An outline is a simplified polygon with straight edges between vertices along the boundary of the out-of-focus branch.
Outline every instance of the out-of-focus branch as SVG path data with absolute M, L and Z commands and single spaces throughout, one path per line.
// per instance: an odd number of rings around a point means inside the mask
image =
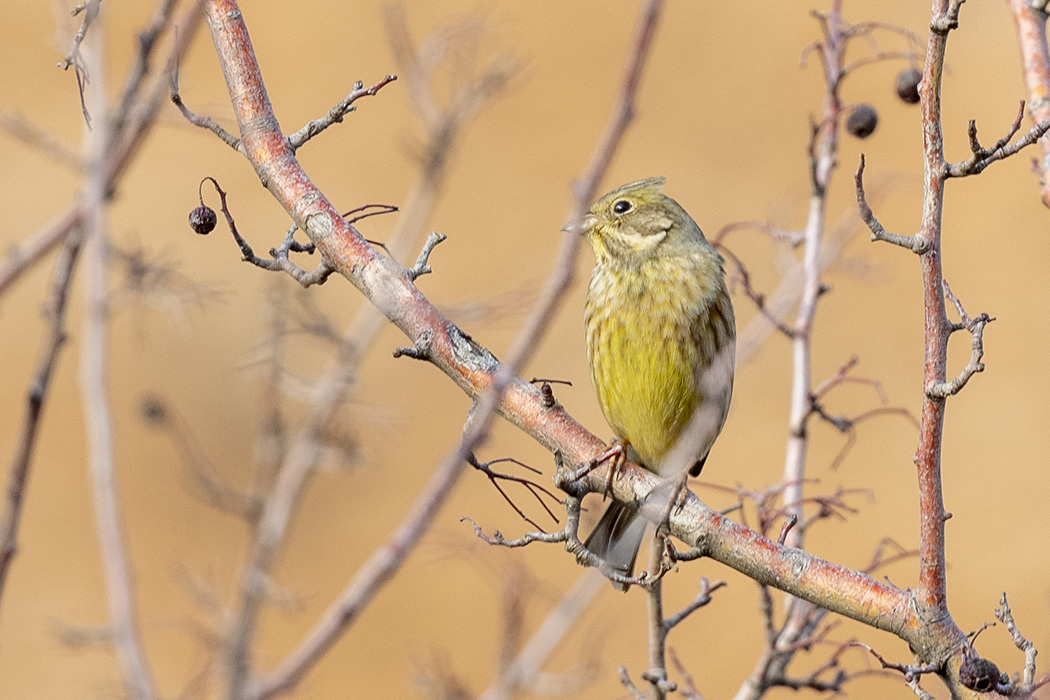
M 820 121 L 813 125 L 809 146 L 810 197 L 807 221 L 803 232 L 802 289 L 796 318 L 789 330 L 793 356 L 788 438 L 781 486 L 783 506 L 780 513 L 785 519 L 780 543 L 801 549 L 809 522 L 804 516 L 807 453 L 809 445 L 809 424 L 815 400 L 812 379 L 812 333 L 818 302 L 824 290 L 822 276 L 828 188 L 837 163 L 838 136 L 843 108 L 839 95 L 840 86 L 848 72 L 865 64 L 857 61 L 847 69 L 845 58 L 850 39 L 870 34 L 871 26 L 849 24 L 842 16 L 841 0 L 834 0 L 828 13 L 814 13 L 821 26 L 822 38 L 811 47 L 820 58 L 825 87 Z M 799 642 L 813 637 L 824 614 L 810 603 L 791 596 L 786 598 L 784 623 L 774 623 L 772 603 L 767 590 L 762 588 L 763 608 L 767 630 L 766 646 L 753 671 L 737 691 L 737 700 L 755 700 L 773 686 L 789 686 L 797 680 L 788 677 L 787 668 L 799 647 Z M 882 61 L 881 50 L 874 58 Z
M 429 482 L 409 509 L 406 518 L 386 543 L 379 547 L 358 570 L 353 579 L 294 650 L 274 669 L 250 685 L 244 696 L 253 700 L 265 700 L 289 691 L 306 675 L 357 618 L 361 612 L 394 574 L 430 524 L 458 479 L 463 465 L 446 461 L 432 476 Z
M 409 33 L 403 5 L 390 4 L 385 15 L 387 32 L 401 78 L 407 90 L 413 110 L 423 126 L 426 138 L 416 153 L 420 165 L 417 177 L 402 203 L 403 214 L 399 218 L 387 244 L 394 258 L 399 259 L 418 237 L 441 190 L 454 146 L 464 128 L 484 104 L 500 91 L 518 71 L 518 63 L 510 56 L 498 56 L 475 72 L 463 71 L 462 82 L 444 104 L 434 95 L 433 75 L 440 62 L 461 48 L 460 43 L 466 42 L 470 51 L 484 32 L 477 19 L 468 19 L 436 32 L 420 46 L 416 46 Z
M 266 599 L 270 573 L 286 534 L 291 516 L 321 453 L 319 434 L 345 396 L 348 381 L 358 366 L 360 360 L 382 326 L 382 317 L 363 307 L 344 336 L 341 356 L 330 361 L 315 382 L 308 402 L 309 412 L 290 443 L 265 500 L 255 529 L 253 547 L 240 584 L 239 603 L 227 642 L 226 657 L 231 686 L 230 699 L 253 697 L 245 691 L 250 678 L 249 652 L 261 607 Z
M 76 229 L 82 225 L 84 213 L 82 205 L 78 204 L 45 228 L 33 235 L 26 241 L 16 246 L 10 254 L 7 261 L 0 269 L 0 295 L 25 272 L 49 253 L 62 242 Z
M 3 513 L 0 517 L 0 601 L 11 562 L 17 550 L 17 536 L 24 496 L 34 449 L 39 432 L 42 413 L 59 353 L 66 341 L 65 312 L 74 270 L 80 255 L 81 239 L 78 234 L 67 239 L 66 247 L 55 269 L 49 297 L 43 313 L 49 322 L 48 329 L 28 392 L 24 417 L 11 460 L 5 496 Z
M 107 199 L 112 197 L 123 174 L 156 121 L 156 114 L 169 92 L 168 74 L 173 71 L 199 29 L 203 0 L 195 0 L 178 22 L 180 29 L 165 60 L 165 73 L 155 78 L 147 94 L 132 102 L 127 114 L 120 122 L 121 129 L 112 132 L 105 157 L 103 170 L 106 183 L 105 191 Z M 83 194 L 72 207 L 48 226 L 19 246 L 0 269 L 0 296 L 12 284 L 48 254 L 74 230 L 83 224 L 86 209 Z M 153 52 L 156 47 L 156 42 L 151 42 L 142 49 Z M 135 94 L 140 96 L 142 89 L 137 87 Z M 149 61 L 143 57 L 139 61 Z
M 0 130 L 4 131 L 58 163 L 76 172 L 83 172 L 84 165 L 79 156 L 52 134 L 41 129 L 21 116 L 0 111 Z
M 488 688 L 479 695 L 479 700 L 507 700 L 529 691 L 540 675 L 542 668 L 557 646 L 576 622 L 579 616 L 607 584 L 606 579 L 592 569 L 586 569 L 571 588 L 551 610 L 531 638 L 509 662 L 503 667 L 499 676 Z
M 126 689 L 132 700 L 153 700 L 159 696 L 142 640 L 133 571 L 123 529 L 117 482 L 114 425 L 110 402 L 108 378 L 108 326 L 110 299 L 107 283 L 108 256 L 108 221 L 106 164 L 112 135 L 105 88 L 100 79 L 104 74 L 100 56 L 100 33 L 97 28 L 91 38 L 98 44 L 89 52 L 80 51 L 80 58 L 91 67 L 98 83 L 87 99 L 97 118 L 97 126 L 89 140 L 88 159 L 90 163 L 84 197 L 84 230 L 86 311 L 84 320 L 80 376 L 88 446 L 89 466 L 93 489 L 96 526 L 105 579 L 112 642 L 121 668 Z
M 1029 115 L 1035 123 L 1041 123 L 1050 118 L 1050 55 L 1048 48 L 1046 29 L 1047 17 L 1045 3 L 1033 2 L 1029 0 L 1009 0 L 1015 21 L 1027 91 Z M 1044 204 L 1050 208 L 1050 143 L 1043 139 L 1042 146 L 1043 155 L 1037 166 L 1041 176 L 1041 197 Z

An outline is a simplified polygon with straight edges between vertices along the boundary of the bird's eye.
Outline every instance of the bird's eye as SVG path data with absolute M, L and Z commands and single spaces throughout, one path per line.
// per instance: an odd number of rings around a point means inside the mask
M 631 210 L 633 205 L 630 201 L 626 200 L 619 200 L 613 204 L 613 210 L 615 214 L 621 215 L 626 213 Z

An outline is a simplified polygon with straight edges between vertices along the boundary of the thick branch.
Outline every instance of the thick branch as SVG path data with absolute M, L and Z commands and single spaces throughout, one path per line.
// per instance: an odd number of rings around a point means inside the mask
M 351 281 L 389 319 L 407 334 L 415 349 L 425 348 L 425 357 L 448 374 L 473 398 L 480 400 L 458 450 L 444 461 L 439 472 L 459 472 L 459 466 L 485 432 L 496 409 L 520 425 L 532 424 L 537 427 L 555 412 L 544 405 L 539 391 L 513 375 L 513 368 L 527 359 L 571 279 L 579 236 L 566 235 L 559 265 L 513 348 L 506 367 L 449 321 L 418 291 L 412 280 L 419 274 L 376 252 L 347 222 L 302 171 L 273 114 L 240 9 L 233 0 L 214 0 L 206 5 L 206 16 L 221 63 L 241 131 L 241 146 L 264 184 L 315 244 L 328 265 Z M 286 495 L 265 508 L 258 541 L 242 585 L 243 604 L 228 652 L 231 698 L 242 698 L 249 679 L 248 652 L 261 603 L 260 580 L 271 568 L 293 498 Z M 661 3 L 649 0 L 631 57 L 617 113 L 585 179 L 577 200 L 577 216 L 592 198 L 632 112 L 633 99 Z M 303 469 L 282 470 L 274 492 L 287 494 L 302 481 Z M 367 600 L 396 567 L 398 560 L 364 589 Z M 308 654 L 300 674 L 317 658 Z M 334 634 L 322 641 L 326 647 L 334 638 Z M 580 427 L 564 415 L 564 423 Z

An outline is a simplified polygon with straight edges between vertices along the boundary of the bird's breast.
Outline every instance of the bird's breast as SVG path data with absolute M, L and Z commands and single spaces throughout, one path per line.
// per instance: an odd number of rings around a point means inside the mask
M 598 266 L 595 270 L 588 291 L 585 316 L 591 379 L 604 415 L 618 437 L 629 440 L 645 466 L 657 471 L 666 452 L 674 445 L 702 398 L 697 386 L 697 368 L 702 360 L 694 334 L 698 314 L 704 313 L 709 291 L 695 275 L 682 275 L 680 270 L 629 270 Z

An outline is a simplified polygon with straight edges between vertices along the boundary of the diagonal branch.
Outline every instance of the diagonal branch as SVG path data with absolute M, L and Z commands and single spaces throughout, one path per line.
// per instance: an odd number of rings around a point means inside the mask
M 44 314 L 50 322 L 48 331 L 28 393 L 26 410 L 11 462 L 2 517 L 0 521 L 0 594 L 1 598 L 9 567 L 17 549 L 17 537 L 22 507 L 34 449 L 39 434 L 41 417 L 59 352 L 66 342 L 65 314 L 72 277 L 81 251 L 81 239 L 78 234 L 68 239 L 65 251 L 55 270 L 51 292 Z
M 528 358 L 572 278 L 578 236 L 570 234 L 563 239 L 562 259 L 510 354 L 506 367 L 444 317 L 414 285 L 411 271 L 377 252 L 347 222 L 302 171 L 274 116 L 241 11 L 233 0 L 213 0 L 206 5 L 206 17 L 231 95 L 241 133 L 241 144 L 263 183 L 316 245 L 327 264 L 351 281 L 381 312 L 407 334 L 415 348 L 426 347 L 426 358 L 444 371 L 473 398 L 480 400 L 458 450 L 440 465 L 439 474 L 459 474 L 466 454 L 480 441 L 497 410 L 518 423 L 546 423 L 551 417 L 563 416 L 567 425 L 579 427 L 559 406 L 544 408 L 540 391 L 514 375 L 513 369 Z M 307 467 L 281 471 L 274 492 L 285 495 L 266 504 L 260 524 L 260 535 L 242 584 L 243 607 L 228 650 L 231 699 L 243 698 L 249 685 L 248 651 L 261 605 L 260 576 L 269 571 L 288 518 L 291 501 Z M 606 135 L 577 191 L 574 221 L 590 202 L 633 113 L 634 97 L 662 2 L 650 0 L 645 7 L 615 111 Z M 368 599 L 402 562 L 404 557 L 380 560 L 373 575 L 365 575 L 364 601 Z M 315 637 L 326 648 L 345 626 L 337 624 Z M 295 677 L 309 669 L 317 657 L 307 652 L 296 665 Z M 416 540 L 408 537 L 403 555 Z M 315 644 L 309 639 L 302 648 Z

